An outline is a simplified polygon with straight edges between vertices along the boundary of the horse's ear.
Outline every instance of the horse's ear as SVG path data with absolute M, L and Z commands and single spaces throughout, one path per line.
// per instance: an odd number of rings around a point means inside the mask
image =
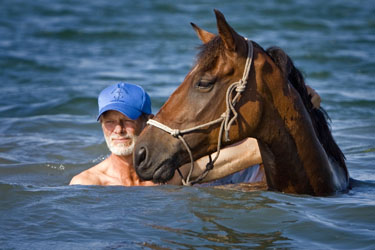
M 240 36 L 227 22 L 224 16 L 219 10 L 215 9 L 214 10 L 216 16 L 218 32 L 226 48 L 231 51 L 235 51 L 236 49 L 236 41 Z
M 204 43 L 206 43 L 213 39 L 216 35 L 207 31 L 204 30 L 199 27 L 193 23 L 190 23 L 196 32 L 200 40 Z

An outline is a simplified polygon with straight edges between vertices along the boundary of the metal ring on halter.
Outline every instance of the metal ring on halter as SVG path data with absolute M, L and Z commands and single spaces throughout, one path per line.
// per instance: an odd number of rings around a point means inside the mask
M 179 174 L 181 177 L 183 185 L 192 185 L 199 182 L 205 178 L 208 173 L 214 166 L 214 164 L 218 158 L 220 151 L 221 147 L 222 135 L 225 130 L 225 140 L 230 142 L 229 135 L 229 131 L 232 124 L 236 119 L 238 115 L 234 107 L 240 97 L 242 92 L 246 89 L 247 81 L 251 66 L 252 62 L 253 54 L 253 46 L 251 41 L 246 38 L 245 39 L 248 45 L 248 53 L 242 78 L 238 81 L 233 83 L 228 87 L 226 95 L 226 111 L 217 119 L 207 123 L 196 126 L 192 128 L 181 130 L 171 128 L 155 120 L 151 119 L 147 120 L 147 124 L 154 126 L 168 133 L 177 138 L 182 142 L 186 149 L 189 154 L 191 165 L 189 172 L 185 180 L 184 179 L 182 174 L 179 169 L 177 169 Z M 190 182 L 191 175 L 194 169 L 194 160 L 190 149 L 187 143 L 183 138 L 183 134 L 189 133 L 205 127 L 213 125 L 221 122 L 218 139 L 217 149 L 217 153 L 213 161 L 210 154 L 209 157 L 209 163 L 207 163 L 206 168 L 203 173 L 194 180 Z M 236 94 L 232 99 L 232 95 L 235 90 Z M 231 112 L 233 115 L 231 118 Z

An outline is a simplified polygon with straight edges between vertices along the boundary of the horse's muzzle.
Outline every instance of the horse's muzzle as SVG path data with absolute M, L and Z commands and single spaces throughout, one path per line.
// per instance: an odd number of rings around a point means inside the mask
M 133 162 L 136 172 L 141 179 L 146 180 L 152 180 L 153 174 L 153 170 L 150 165 L 148 161 L 148 152 L 147 147 L 141 146 L 140 148 L 136 147 L 134 151 L 133 160 Z
M 160 152 L 163 147 L 162 145 L 153 146 L 143 142 L 148 140 L 142 140 L 138 141 L 134 150 L 133 158 L 133 162 L 137 175 L 143 180 L 151 180 L 156 183 L 165 183 L 173 177 L 175 169 L 173 161 L 170 157 L 164 157 L 163 152 Z

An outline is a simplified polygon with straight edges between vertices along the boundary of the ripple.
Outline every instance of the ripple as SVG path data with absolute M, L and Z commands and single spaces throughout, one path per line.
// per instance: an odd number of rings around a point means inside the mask
M 42 72 L 47 72 L 58 73 L 60 70 L 60 68 L 42 63 L 39 62 L 34 59 L 30 59 L 29 57 L 25 55 L 26 56 L 8 56 L 0 57 L 0 66 L 4 68 L 12 68 L 13 70 L 17 69 L 21 71 L 25 69 L 29 69 Z

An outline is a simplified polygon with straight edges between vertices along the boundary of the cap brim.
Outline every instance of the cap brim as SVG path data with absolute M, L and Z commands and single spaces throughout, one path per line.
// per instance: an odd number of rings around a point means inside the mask
M 142 112 L 136 109 L 131 106 L 127 105 L 123 103 L 112 103 L 103 107 L 100 111 L 98 117 L 97 115 L 97 120 L 99 120 L 100 116 L 105 112 L 111 110 L 117 111 L 123 114 L 129 118 L 133 120 L 137 120 L 142 113 Z

